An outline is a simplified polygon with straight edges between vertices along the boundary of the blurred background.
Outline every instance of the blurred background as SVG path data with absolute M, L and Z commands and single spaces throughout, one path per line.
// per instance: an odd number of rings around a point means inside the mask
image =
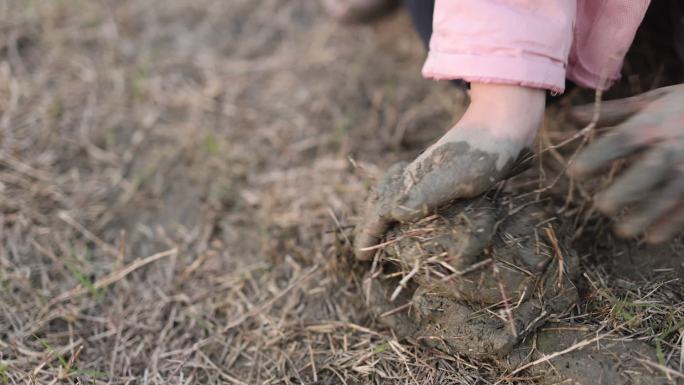
M 348 231 L 349 218 L 366 196 L 366 179 L 352 168 L 349 155 L 374 171 L 417 151 L 447 128 L 460 93 L 421 79 L 419 72 L 424 49 L 403 12 L 373 27 L 343 28 L 329 21 L 317 2 L 266 0 L 132 0 L 110 1 L 70 0 L 0 0 L 0 384 L 56 381 L 98 383 L 242 383 L 283 382 L 310 361 L 309 349 L 326 340 L 306 342 L 284 330 L 293 308 L 274 310 L 274 316 L 251 315 L 232 328 L 226 327 L 280 294 L 318 260 L 333 258 L 337 232 Z M 330 319 L 325 291 L 309 294 L 322 310 L 309 311 L 319 319 Z M 346 342 L 383 343 L 375 336 L 351 330 Z M 287 306 L 297 308 L 303 288 L 288 291 Z M 327 288 L 322 265 L 315 270 L 316 286 Z M 359 320 L 362 314 L 351 312 L 343 318 Z M 313 381 L 309 368 L 303 382 Z

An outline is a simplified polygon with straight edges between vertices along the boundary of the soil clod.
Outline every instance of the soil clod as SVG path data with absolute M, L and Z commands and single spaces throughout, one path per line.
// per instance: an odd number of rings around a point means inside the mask
M 383 272 L 379 280 L 378 285 L 396 286 L 406 274 L 413 274 L 414 289 L 410 296 L 412 306 L 405 321 L 418 324 L 414 337 L 453 352 L 481 356 L 503 356 L 509 353 L 517 342 L 534 330 L 550 315 L 563 312 L 577 301 L 577 292 L 571 280 L 577 272 L 577 255 L 549 237 L 556 232 L 549 222 L 549 216 L 536 204 L 514 208 L 507 197 L 498 199 L 482 197 L 457 202 L 439 211 L 433 216 L 414 224 L 401 224 L 389 231 L 387 244 L 380 256 Z M 396 326 L 399 320 L 386 321 Z
M 420 222 L 409 224 L 400 224 L 390 230 L 378 260 L 379 272 L 372 272 L 366 278 L 371 287 L 371 306 L 381 323 L 391 328 L 400 336 L 449 353 L 491 360 L 513 375 L 524 370 L 544 385 L 566 381 L 575 384 L 659 384 L 669 383 L 662 373 L 649 368 L 644 362 L 657 362 L 654 349 L 646 343 L 601 335 L 597 327 L 547 321 L 565 314 L 578 300 L 578 291 L 574 284 L 579 272 L 579 260 L 575 252 L 564 243 L 569 234 L 536 202 L 514 205 L 511 196 L 495 198 L 486 196 L 453 203 Z

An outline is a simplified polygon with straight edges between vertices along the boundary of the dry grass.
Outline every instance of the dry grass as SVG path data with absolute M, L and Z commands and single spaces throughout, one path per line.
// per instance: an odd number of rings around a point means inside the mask
M 365 311 L 348 240 L 350 225 L 365 195 L 367 181 L 351 168 L 349 156 L 372 171 L 411 156 L 449 124 L 462 96 L 445 85 L 435 85 L 419 78 L 422 50 L 401 15 L 376 28 L 346 29 L 328 23 L 315 2 L 267 0 L 120 0 L 0 1 L 0 384 L 49 383 L 145 384 L 448 383 L 472 384 L 493 382 L 503 374 L 484 362 L 475 362 L 397 340 L 390 331 L 377 326 Z M 639 300 L 660 300 L 643 323 L 654 331 L 638 338 L 658 337 L 667 364 L 672 367 L 681 351 L 681 338 L 671 321 L 681 316 L 682 283 L 671 283 L 646 296 L 648 290 L 627 288 Z M 592 319 L 607 323 L 617 312 L 608 310 L 610 281 L 600 282 Z

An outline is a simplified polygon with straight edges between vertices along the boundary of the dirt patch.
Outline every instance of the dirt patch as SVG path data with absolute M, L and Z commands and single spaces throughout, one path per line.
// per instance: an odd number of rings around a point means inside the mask
M 459 201 L 437 211 L 435 215 L 417 223 L 399 225 L 390 231 L 385 245 L 376 256 L 375 264 L 379 267 L 365 278 L 371 300 L 371 306 L 380 322 L 392 328 L 401 336 L 452 354 L 493 359 L 499 367 L 509 370 L 512 376 L 525 369 L 545 385 L 566 381 L 577 384 L 666 384 L 673 380 L 650 364 L 658 361 L 656 349 L 640 341 L 617 339 L 589 324 L 553 322 L 542 327 L 550 318 L 558 319 L 569 312 L 579 299 L 574 282 L 579 278 L 579 258 L 562 240 L 570 238 L 565 228 L 557 223 L 535 202 L 515 202 L 510 196 L 485 197 Z
M 639 341 L 612 338 L 601 334 L 601 330 L 575 324 L 549 323 L 514 350 L 506 360 L 502 360 L 501 364 L 509 367 L 512 373 L 523 367 L 529 367 L 529 374 L 537 379 L 538 383 L 548 385 L 566 382 L 579 385 L 599 384 L 604 385 L 618 384 L 653 385 L 681 383 L 678 379 L 670 378 L 651 363 L 657 362 L 656 353 L 652 346 Z M 561 351 L 569 351 L 565 354 L 551 357 Z
M 604 268 L 614 276 L 633 281 L 647 281 L 657 279 L 661 277 L 676 277 L 684 281 L 684 261 L 681 257 L 684 253 L 684 240 L 681 236 L 661 245 L 651 245 L 635 240 L 622 240 L 610 236 L 605 240 L 591 243 L 587 242 L 585 244 L 594 246 L 586 249 L 593 250 L 599 250 L 600 254 L 611 256 L 604 261 Z
M 565 246 L 561 245 L 549 217 L 537 204 L 514 206 L 509 197 L 484 197 L 460 201 L 440 210 L 434 215 L 414 224 L 402 224 L 389 232 L 387 244 L 379 253 L 377 261 L 382 271 L 372 273 L 381 283 L 375 285 L 395 286 L 389 296 L 382 294 L 383 290 L 379 289 L 374 305 L 384 302 L 392 302 L 405 287 L 413 287 L 406 310 L 416 329 L 412 336 L 436 346 L 444 345 L 447 350 L 475 356 L 504 356 L 510 352 L 514 345 L 537 327 L 552 314 L 562 313 L 576 302 L 577 292 L 572 281 L 578 274 L 578 257 Z M 393 325 L 401 321 L 391 320 Z

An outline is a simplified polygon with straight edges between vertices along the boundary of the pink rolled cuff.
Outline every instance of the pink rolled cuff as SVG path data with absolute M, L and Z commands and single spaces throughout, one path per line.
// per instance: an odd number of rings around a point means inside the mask
M 530 55 L 506 56 L 491 54 L 448 53 L 431 50 L 423 67 L 422 73 L 424 77 L 437 80 L 454 79 L 462 79 L 469 82 L 510 84 L 522 85 L 527 87 L 547 89 L 557 93 L 563 93 L 565 86 L 565 75 L 566 71 L 564 63 L 551 60 L 547 58 Z
M 484 0 L 472 1 L 436 0 L 433 22 L 433 33 L 430 43 L 430 51 L 422 72 L 425 77 L 436 79 L 461 79 L 474 82 L 516 84 L 529 87 L 548 89 L 559 94 L 564 91 L 566 77 L 584 86 L 605 89 L 618 78 L 624 57 L 651 0 Z

